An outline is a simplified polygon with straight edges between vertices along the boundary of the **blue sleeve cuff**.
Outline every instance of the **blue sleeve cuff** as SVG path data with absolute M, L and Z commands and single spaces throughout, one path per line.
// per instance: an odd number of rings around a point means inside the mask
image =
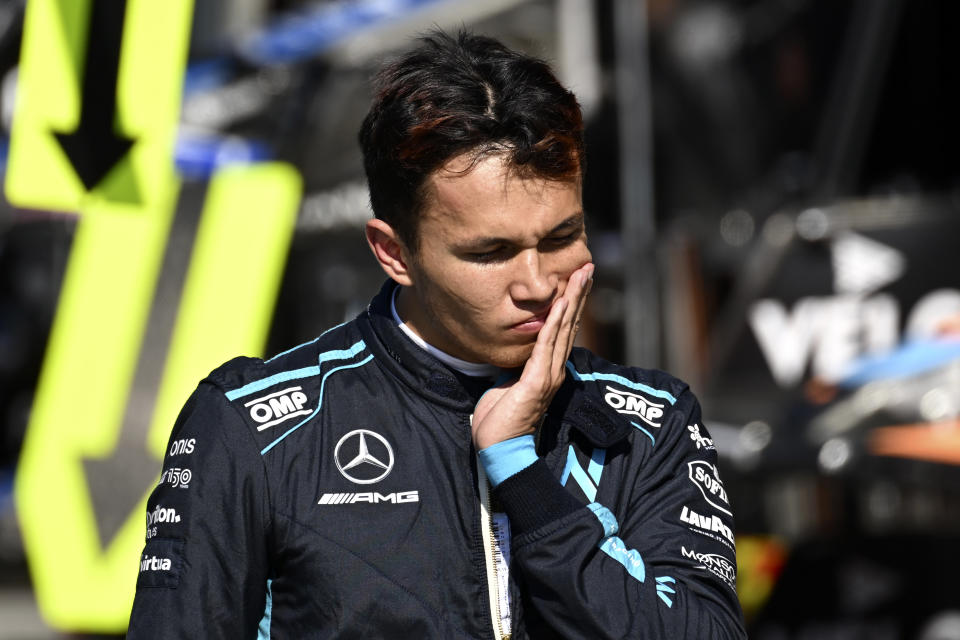
M 537 461 L 538 457 L 536 453 L 533 435 L 524 435 L 497 443 L 479 451 L 478 456 L 493 487 L 497 487 L 501 482 L 528 467 Z

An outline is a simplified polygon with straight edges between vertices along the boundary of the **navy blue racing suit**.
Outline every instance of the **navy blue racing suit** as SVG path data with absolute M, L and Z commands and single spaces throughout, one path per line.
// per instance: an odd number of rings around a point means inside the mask
M 211 373 L 189 398 L 172 431 L 160 481 L 148 501 L 146 537 L 127 638 L 619 638 L 745 638 L 735 587 L 736 573 L 732 511 L 716 467 L 717 453 L 688 386 L 665 373 L 610 364 L 584 349 L 574 348 L 567 363 L 567 375 L 534 436 L 535 460 L 491 485 L 471 441 L 471 414 L 479 396 L 492 384 L 453 372 L 404 336 L 390 314 L 390 281 L 364 313 L 308 343 L 270 359 L 236 358 Z

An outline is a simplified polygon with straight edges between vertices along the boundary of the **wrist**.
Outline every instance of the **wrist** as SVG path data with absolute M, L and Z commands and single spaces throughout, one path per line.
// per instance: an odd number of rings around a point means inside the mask
M 533 464 L 538 458 L 535 447 L 534 436 L 529 434 L 508 439 L 479 450 L 478 456 L 493 487 L 497 486 L 506 479 L 512 476 Z
M 498 439 L 495 434 L 492 438 L 489 434 L 482 434 L 478 433 L 474 435 L 474 444 L 477 450 L 480 451 L 494 447 L 502 443 L 511 441 L 527 435 L 531 435 L 532 431 L 529 433 L 518 433 L 508 434 L 504 437 L 502 434 Z

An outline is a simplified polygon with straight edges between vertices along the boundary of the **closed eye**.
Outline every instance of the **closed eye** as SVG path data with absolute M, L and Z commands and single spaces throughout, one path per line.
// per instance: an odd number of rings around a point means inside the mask
M 546 243 L 547 248 L 562 248 L 576 241 L 582 235 L 582 229 L 579 228 L 569 233 L 557 236 L 552 236 L 547 238 L 542 242 Z
M 469 260 L 480 263 L 492 263 L 505 260 L 511 256 L 513 252 L 509 247 L 501 246 L 481 252 L 473 252 L 466 254 Z

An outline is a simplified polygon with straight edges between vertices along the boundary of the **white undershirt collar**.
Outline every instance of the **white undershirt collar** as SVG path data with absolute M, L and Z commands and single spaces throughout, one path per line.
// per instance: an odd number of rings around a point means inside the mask
M 418 335 L 400 318 L 396 306 L 396 299 L 399 286 L 394 289 L 391 299 L 391 311 L 394 319 L 400 328 L 413 342 L 446 365 L 459 372 L 472 377 L 495 377 L 501 372 L 497 366 L 487 363 L 473 363 L 455 357 L 429 344 Z

